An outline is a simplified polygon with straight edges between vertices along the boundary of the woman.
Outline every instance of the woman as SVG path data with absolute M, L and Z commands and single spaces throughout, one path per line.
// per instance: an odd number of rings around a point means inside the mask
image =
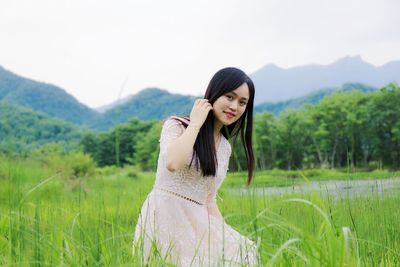
M 168 261 L 179 266 L 233 266 L 254 265 L 256 261 L 256 248 L 254 243 L 226 224 L 216 204 L 216 193 L 226 174 L 231 153 L 231 147 L 228 139 L 240 133 L 248 164 L 248 175 L 247 184 L 250 184 L 253 176 L 254 160 L 252 146 L 252 137 L 254 86 L 250 78 L 241 70 L 234 68 L 224 68 L 216 73 L 211 80 L 203 99 L 197 99 L 194 104 L 190 116 L 182 117 L 172 116 L 165 121 L 162 128 L 160 140 L 160 151 L 155 184 L 144 203 L 136 227 L 133 253 L 143 253 L 145 264 L 155 255 L 159 255 Z

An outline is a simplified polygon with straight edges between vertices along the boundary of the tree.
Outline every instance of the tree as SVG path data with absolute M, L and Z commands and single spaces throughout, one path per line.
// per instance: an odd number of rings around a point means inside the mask
M 278 158 L 280 158 L 279 166 L 290 170 L 295 167 L 296 168 L 301 168 L 302 166 L 304 153 L 306 145 L 307 138 L 307 134 L 305 134 L 306 124 L 305 117 L 303 113 L 297 110 L 287 110 L 281 114 L 276 124 L 274 133 L 278 139 L 276 144 L 278 153 Z
M 152 170 L 155 171 L 157 164 L 157 160 L 159 152 L 159 142 L 162 124 L 156 121 L 152 126 L 148 132 L 140 132 L 136 137 L 136 152 L 133 157 L 133 163 L 140 166 L 143 170 L 148 171 Z
M 268 169 L 273 168 L 276 158 L 276 142 L 274 132 L 274 127 L 275 119 L 271 113 L 263 113 L 255 115 L 254 120 L 254 146 L 256 165 L 259 169 Z

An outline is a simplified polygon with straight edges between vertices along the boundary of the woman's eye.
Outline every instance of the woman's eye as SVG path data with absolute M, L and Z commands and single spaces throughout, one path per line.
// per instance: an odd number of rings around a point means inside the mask
M 243 106 L 245 106 L 247 103 L 243 101 L 242 101 L 239 103 Z
M 233 98 L 232 96 L 228 95 L 225 96 L 230 100 L 234 99 Z

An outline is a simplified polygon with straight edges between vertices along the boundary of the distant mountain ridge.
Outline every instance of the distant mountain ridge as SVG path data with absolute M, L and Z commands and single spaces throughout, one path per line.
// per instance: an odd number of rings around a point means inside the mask
M 339 91 L 343 92 L 360 91 L 366 93 L 370 93 L 377 90 L 377 88 L 369 86 L 359 83 L 345 83 L 339 88 L 327 88 L 318 90 L 311 93 L 305 96 L 284 101 L 277 102 L 273 103 L 268 103 L 268 102 L 257 105 L 254 109 L 254 113 L 260 113 L 267 112 L 271 113 L 275 115 L 279 115 L 283 111 L 289 108 L 294 109 L 300 108 L 307 104 L 318 104 L 323 98 L 332 94 Z
M 282 101 L 303 96 L 322 88 L 336 88 L 345 83 L 360 83 L 375 87 L 381 87 L 391 82 L 400 82 L 400 61 L 393 61 L 379 67 L 376 67 L 362 60 L 361 56 L 348 57 L 350 56 L 339 59 L 332 64 L 324 65 L 314 64 L 284 69 L 272 64 L 267 65 L 250 75 L 255 84 L 256 92 L 255 105 L 265 102 L 273 102 Z
M 104 113 L 109 110 L 125 103 L 130 100 L 134 96 L 132 95 L 128 95 L 128 96 L 105 105 L 104 105 L 94 108 L 94 110 L 100 113 Z
M 78 125 L 100 130 L 107 130 L 134 117 L 144 120 L 160 120 L 172 115 L 190 113 L 194 99 L 201 96 L 174 94 L 162 89 L 154 88 L 149 88 L 100 108 L 103 113 L 98 112 L 81 103 L 64 90 L 56 86 L 21 77 L 7 70 L 0 66 L 0 101 L 6 102 L 16 105 L 25 107 L 35 111 L 43 112 L 52 117 L 58 118 Z M 281 84 L 298 84 L 300 89 L 296 93 L 301 93 L 300 97 L 292 97 L 284 101 L 272 103 L 271 99 L 267 102 L 255 104 L 255 113 L 270 112 L 277 115 L 286 108 L 298 108 L 307 103 L 316 104 L 325 96 L 331 94 L 337 90 L 359 90 L 365 92 L 370 92 L 381 86 L 372 86 L 368 83 L 360 82 L 345 82 L 338 85 L 332 85 L 320 87 L 308 93 L 302 93 L 301 86 L 305 87 L 304 82 L 310 79 L 310 87 L 315 85 L 315 81 L 327 80 L 335 71 L 337 74 L 350 73 L 347 77 L 359 75 L 352 72 L 362 69 L 372 71 L 369 76 L 376 76 L 375 67 L 362 61 L 360 57 L 349 57 L 339 60 L 333 64 L 322 67 L 329 75 L 323 76 L 319 70 L 313 74 L 310 69 L 321 70 L 321 65 L 311 65 L 284 70 L 274 65 L 265 66 L 270 72 L 275 71 L 275 83 L 270 82 L 272 87 Z M 385 73 L 378 76 L 389 79 L 400 74 L 397 69 L 400 65 L 400 61 L 394 61 L 381 66 L 379 71 Z M 263 87 L 256 84 L 256 100 L 262 98 L 265 91 Z M 256 72 L 252 77 L 257 84 L 257 77 L 262 72 Z M 267 75 L 264 80 L 268 81 L 271 77 Z M 294 77 L 293 80 L 288 81 L 289 77 Z M 304 83 L 296 83 L 301 79 Z M 359 77 L 367 79 L 372 77 Z M 317 73 L 322 76 L 317 78 Z
M 88 120 L 92 119 L 99 114 L 95 111 L 81 103 L 71 95 L 64 90 L 56 86 L 22 77 L 11 72 L 0 66 L 0 101 L 7 102 L 21 106 L 30 108 L 36 111 L 40 111 L 54 117 L 59 118 L 72 123 L 81 124 Z
M 174 114 L 187 114 L 190 112 L 195 96 L 175 94 L 169 93 L 168 91 L 156 88 L 148 88 L 132 96 L 126 101 L 124 103 L 106 111 L 106 112 L 89 123 L 89 127 L 100 130 L 106 130 L 117 125 L 118 124 L 126 122 L 131 118 L 135 117 L 142 120 L 163 119 Z

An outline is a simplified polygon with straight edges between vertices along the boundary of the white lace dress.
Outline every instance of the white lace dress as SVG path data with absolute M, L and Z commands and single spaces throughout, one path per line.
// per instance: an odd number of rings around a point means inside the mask
M 187 159 L 187 164 L 181 169 L 171 173 L 166 167 L 166 152 L 167 144 L 181 135 L 185 128 L 179 121 L 170 118 L 165 121 L 161 132 L 159 156 L 155 183 L 153 189 L 148 195 L 143 205 L 137 222 L 133 246 L 133 255 L 135 251 L 135 247 L 139 246 L 143 253 L 145 264 L 156 247 L 162 257 L 179 266 L 254 266 L 256 261 L 256 250 L 254 242 L 243 236 L 222 220 L 209 214 L 207 208 L 216 204 L 216 193 L 227 172 L 231 149 L 228 140 L 222 137 L 217 149 L 218 166 L 216 176 L 202 177 L 201 170 L 197 171 L 193 163 L 191 168 L 189 168 L 191 157 Z

